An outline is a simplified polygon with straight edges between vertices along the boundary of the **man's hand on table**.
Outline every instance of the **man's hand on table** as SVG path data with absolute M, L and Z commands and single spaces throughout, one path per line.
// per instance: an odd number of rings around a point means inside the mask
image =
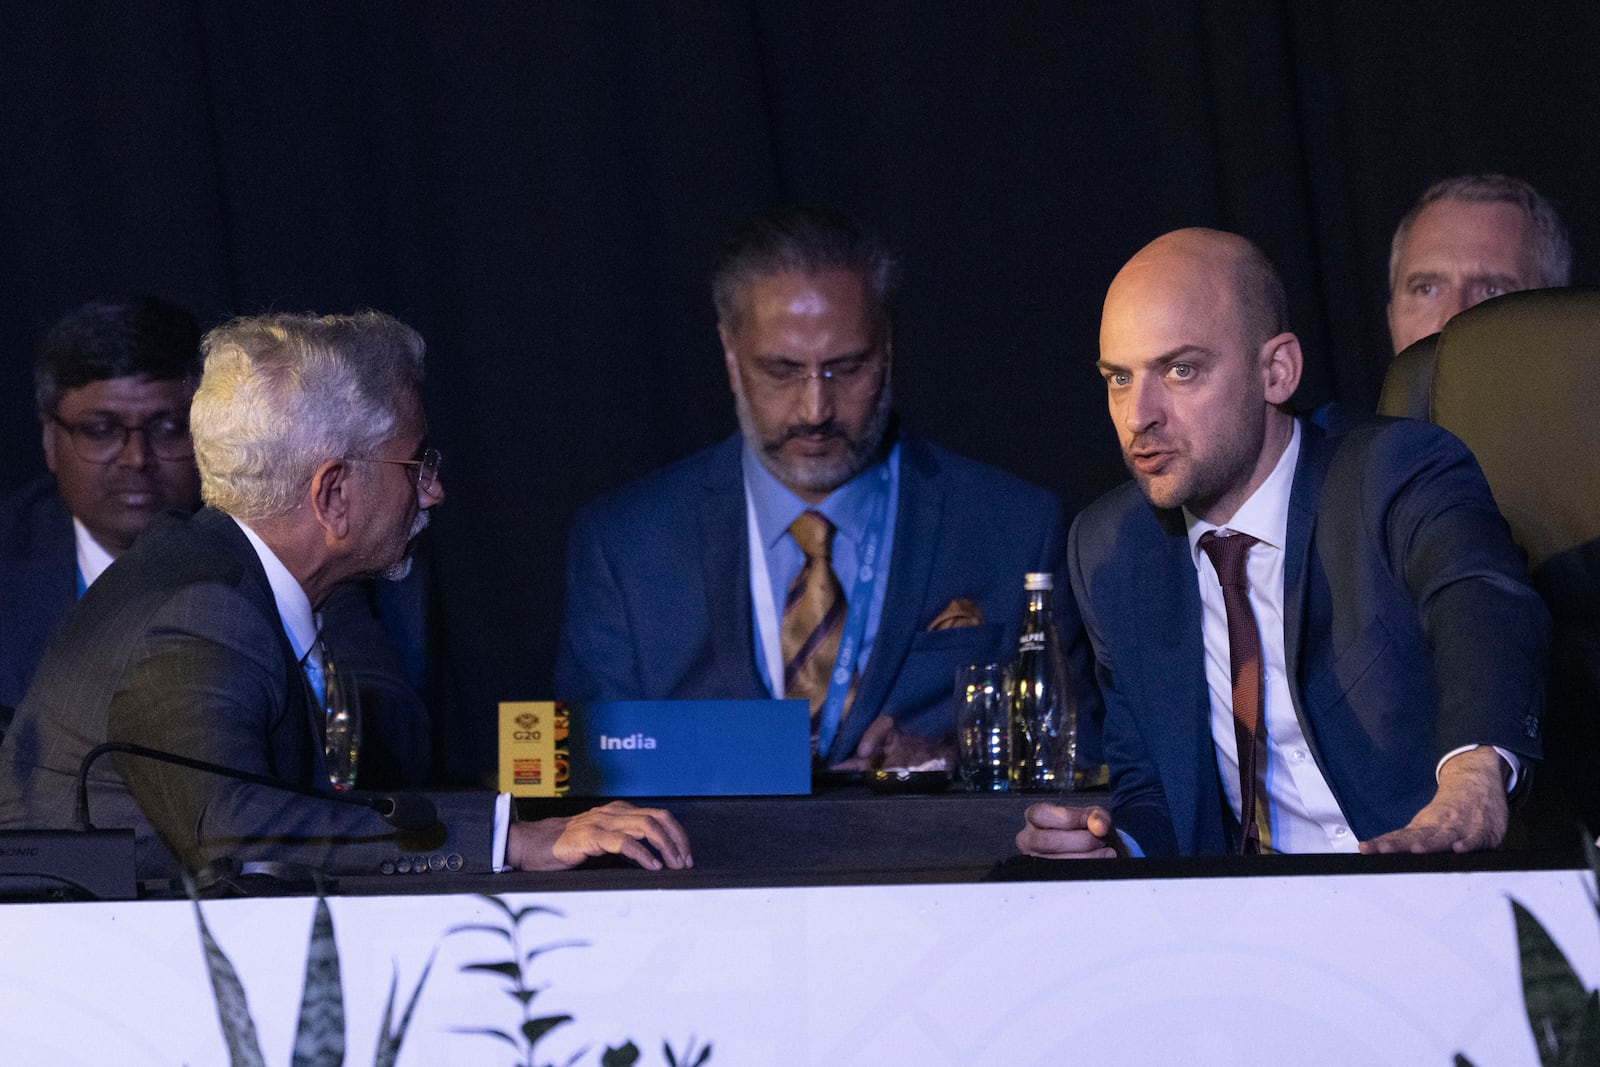
M 648 870 L 692 868 L 693 864 L 687 833 L 666 810 L 637 807 L 625 801 L 614 801 L 574 816 L 513 823 L 509 828 L 505 862 L 516 870 L 548 871 L 569 869 L 590 858 L 608 854 L 622 855 Z
M 1458 853 L 1494 849 L 1502 843 L 1507 830 L 1509 815 L 1505 781 L 1508 768 L 1493 747 L 1483 746 L 1452 756 L 1440 769 L 1435 797 L 1404 827 L 1360 844 L 1361 854 L 1408 852 L 1423 853 L 1452 851 Z
M 953 737 L 931 738 L 901 732 L 893 718 L 885 714 L 877 717 L 869 726 L 861 738 L 854 755 L 830 767 L 834 771 L 863 771 L 883 767 L 917 768 L 937 759 L 943 759 L 947 768 L 955 767 L 955 750 Z
M 1041 803 L 1030 806 L 1025 813 L 1025 826 L 1016 836 L 1017 848 L 1024 854 L 1049 859 L 1109 858 L 1127 855 L 1125 843 L 1115 831 L 1111 814 L 1101 807 L 1077 807 Z

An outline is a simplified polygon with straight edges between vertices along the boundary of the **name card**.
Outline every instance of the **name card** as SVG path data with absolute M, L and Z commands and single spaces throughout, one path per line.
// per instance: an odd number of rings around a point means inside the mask
M 573 795 L 594 797 L 809 794 L 811 763 L 809 706 L 802 700 L 762 701 L 629 701 L 560 705 L 544 701 L 501 704 L 500 788 L 519 796 Z
M 499 706 L 499 790 L 516 796 L 551 797 L 566 794 L 568 713 L 561 705 L 548 701 L 536 702 L 502 702 Z

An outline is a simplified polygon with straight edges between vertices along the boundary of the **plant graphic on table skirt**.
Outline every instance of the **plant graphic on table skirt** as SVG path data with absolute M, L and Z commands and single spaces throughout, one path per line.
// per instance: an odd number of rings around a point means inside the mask
M 491 1037 L 506 1043 L 517 1054 L 519 1067 L 540 1067 L 535 1058 L 536 1045 L 552 1031 L 574 1020 L 569 1014 L 535 1015 L 532 1002 L 549 986 L 532 982 L 527 968 L 541 955 L 563 948 L 587 947 L 588 942 L 575 940 L 555 941 L 525 947 L 522 931 L 524 921 L 535 916 L 564 917 L 557 910 L 535 905 L 515 909 L 495 895 L 481 896 L 502 914 L 503 924 L 478 923 L 462 924 L 451 929 L 446 936 L 464 932 L 490 933 L 504 942 L 507 953 L 506 958 L 462 964 L 461 972 L 497 976 L 504 984 L 505 992 L 517 1005 L 521 1020 L 514 1032 L 492 1027 L 457 1028 L 456 1032 Z M 709 1042 L 696 1054 L 696 1040 L 693 1036 L 681 1057 L 664 1041 L 662 1051 L 667 1067 L 700 1067 L 710 1061 L 712 1047 Z M 606 1048 L 599 1058 L 600 1067 L 630 1067 L 640 1059 L 639 1048 L 627 1038 L 620 1046 Z M 577 1063 L 588 1050 L 585 1046 L 565 1061 L 564 1067 Z
M 1600 990 L 1587 991 L 1569 961 L 1536 917 L 1513 898 L 1510 902 L 1516 925 L 1525 1009 L 1542 1067 L 1590 1067 L 1600 1063 Z M 1590 836 L 1585 832 L 1583 843 L 1589 864 L 1600 886 L 1600 857 Z M 1455 1067 L 1474 1067 L 1460 1052 L 1454 1058 Z M 1592 893 L 1590 898 L 1600 919 L 1600 898 Z
M 339 957 L 330 910 L 324 897 L 318 893 L 310 938 L 300 1011 L 292 1057 L 293 1067 L 340 1067 L 344 1062 L 346 1026 Z M 242 984 L 232 963 L 211 934 L 192 884 L 188 884 L 221 1024 L 232 1067 L 266 1067 Z M 393 1018 L 399 970 L 392 977 L 374 1058 L 374 1067 L 393 1067 L 433 960 L 431 955 L 398 1021 Z

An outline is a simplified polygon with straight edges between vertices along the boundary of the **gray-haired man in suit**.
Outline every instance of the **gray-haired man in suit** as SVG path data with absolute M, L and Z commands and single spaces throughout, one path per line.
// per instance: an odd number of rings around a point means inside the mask
M 271 315 L 234 321 L 207 334 L 205 370 L 190 415 L 205 508 L 192 517 L 163 516 L 95 583 L 50 648 L 0 750 L 0 826 L 68 826 L 79 762 L 98 742 L 126 741 L 263 775 L 294 786 L 330 788 L 315 686 L 326 677 L 314 611 L 340 582 L 361 574 L 404 575 L 408 545 L 444 496 L 437 452 L 428 448 L 420 395 L 424 344 L 412 329 L 376 311 L 350 316 Z M 94 765 L 91 808 L 97 825 L 135 828 L 141 878 L 171 874 L 174 859 L 190 870 L 224 873 L 238 863 L 277 862 L 350 873 L 411 869 L 482 871 L 502 867 L 553 871 L 604 853 L 620 853 L 649 868 L 690 864 L 687 837 L 668 813 L 616 803 L 567 819 L 512 823 L 508 798 L 484 793 L 437 796 L 438 825 L 414 837 L 398 835 L 373 812 L 121 754 Z

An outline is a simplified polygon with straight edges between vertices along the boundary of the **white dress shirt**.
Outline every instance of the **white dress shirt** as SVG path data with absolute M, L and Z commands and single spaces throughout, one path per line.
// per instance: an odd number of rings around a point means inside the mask
M 98 578 L 113 562 L 113 558 L 107 550 L 95 540 L 81 520 L 74 516 L 73 520 L 77 565 L 82 584 L 85 589 L 94 583 Z
M 1284 643 L 1284 552 L 1290 494 L 1300 449 L 1300 427 L 1296 421 L 1290 441 L 1269 477 L 1221 528 L 1183 511 L 1200 590 L 1206 676 L 1210 699 L 1210 723 L 1223 792 L 1232 811 L 1238 816 L 1241 804 L 1237 744 L 1233 720 L 1228 628 L 1222 592 L 1215 569 L 1197 543 L 1205 532 L 1248 534 L 1258 540 L 1248 555 L 1249 600 L 1262 638 L 1263 716 L 1267 745 L 1263 776 L 1270 827 L 1269 840 L 1263 843 L 1278 852 L 1357 852 L 1358 842 L 1313 757 L 1292 702 Z

